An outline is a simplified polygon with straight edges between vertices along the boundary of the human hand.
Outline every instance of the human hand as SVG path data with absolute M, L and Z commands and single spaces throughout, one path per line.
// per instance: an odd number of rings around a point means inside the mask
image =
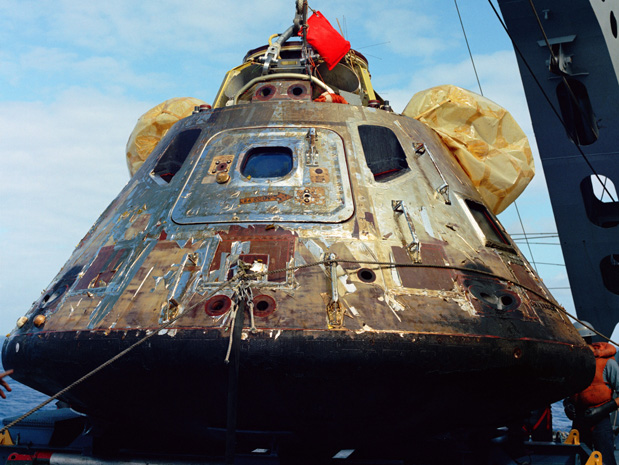
M 4 387 L 8 392 L 12 391 L 12 390 L 8 384 L 4 379 L 6 376 L 10 376 L 13 372 L 13 370 L 12 369 L 0 374 L 0 386 Z M 6 399 L 6 394 L 2 390 L 0 387 L 0 396 L 4 399 Z

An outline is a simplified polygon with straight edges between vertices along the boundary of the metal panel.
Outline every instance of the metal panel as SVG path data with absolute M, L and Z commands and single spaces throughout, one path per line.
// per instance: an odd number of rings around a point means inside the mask
M 243 222 L 307 222 L 336 223 L 345 221 L 352 216 L 354 209 L 343 141 L 338 134 L 330 130 L 319 128 L 287 128 L 281 127 L 232 130 L 219 133 L 211 139 L 180 195 L 173 210 L 172 219 L 179 224 Z M 289 173 L 279 178 L 250 178 L 241 173 L 249 151 L 258 147 L 288 147 L 293 153 L 293 167 Z

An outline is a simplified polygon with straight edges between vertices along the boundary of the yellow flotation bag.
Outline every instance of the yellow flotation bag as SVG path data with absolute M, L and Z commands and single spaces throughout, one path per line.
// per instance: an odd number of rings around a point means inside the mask
M 126 159 L 130 175 L 133 176 L 135 173 L 148 157 L 160 140 L 176 122 L 192 114 L 194 107 L 205 104 L 202 100 L 189 97 L 169 99 L 152 108 L 139 118 L 129 138 L 126 148 Z
M 530 147 L 526 136 L 509 112 L 485 97 L 455 86 L 443 85 L 420 92 L 414 95 L 404 110 L 403 114 L 421 121 L 436 131 L 472 181 L 487 206 L 496 214 L 500 213 L 519 196 L 534 176 L 534 163 Z

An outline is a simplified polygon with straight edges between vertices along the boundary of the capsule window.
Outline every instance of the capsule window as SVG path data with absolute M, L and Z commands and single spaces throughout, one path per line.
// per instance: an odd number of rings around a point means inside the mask
M 292 150 L 287 147 L 277 146 L 279 147 L 259 147 L 253 148 L 246 153 L 241 168 L 241 173 L 248 178 L 268 178 L 283 177 L 292 171 L 293 165 L 293 157 Z
M 615 294 L 619 295 L 619 254 L 612 254 L 603 258 L 600 264 L 600 268 L 603 282 L 606 288 L 611 292 Z
M 502 229 L 497 222 L 483 205 L 467 199 L 465 201 L 473 217 L 489 243 L 488 245 L 499 244 L 504 244 L 511 247 L 510 243 Z
M 358 127 L 361 141 L 367 164 L 373 174 L 376 181 L 381 182 L 389 181 L 403 172 L 407 171 L 409 167 L 407 162 L 405 153 L 396 135 L 391 129 L 382 126 L 362 125 Z
M 53 307 L 65 293 L 74 283 L 78 277 L 82 269 L 82 266 L 74 266 L 68 270 L 41 300 L 40 308 L 48 309 Z
M 201 132 L 201 129 L 189 129 L 178 134 L 165 150 L 153 170 L 153 174 L 158 177 L 169 183 L 176 173 L 179 171 L 196 142 Z
M 583 179 L 580 185 L 581 192 L 587 216 L 592 223 L 603 228 L 609 228 L 619 225 L 619 202 L 615 186 L 611 179 L 605 176 L 599 175 L 592 175 Z

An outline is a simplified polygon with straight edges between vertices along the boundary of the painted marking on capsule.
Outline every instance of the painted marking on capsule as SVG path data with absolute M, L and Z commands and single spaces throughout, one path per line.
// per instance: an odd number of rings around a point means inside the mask
M 239 201 L 240 205 L 262 202 L 267 202 L 276 201 L 279 203 L 288 200 L 293 197 L 282 192 L 277 193 L 279 194 L 274 194 L 262 196 L 241 198 Z

